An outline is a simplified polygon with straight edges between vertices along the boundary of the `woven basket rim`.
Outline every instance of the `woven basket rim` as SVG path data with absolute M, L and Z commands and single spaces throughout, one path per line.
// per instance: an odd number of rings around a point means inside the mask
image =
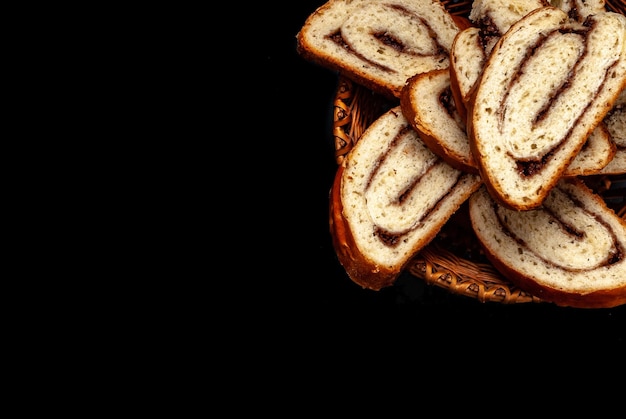
M 478 260 L 471 260 L 445 248 L 439 241 L 433 241 L 412 258 L 404 270 L 429 284 L 445 289 L 451 293 L 463 295 L 476 299 L 481 302 L 491 302 L 507 304 L 522 303 L 543 303 L 543 300 L 518 288 L 486 261 Z M 358 140 L 367 127 L 379 116 L 398 103 L 376 93 L 339 74 L 334 103 L 333 122 L 333 133 L 335 153 L 335 159 L 338 165 L 342 163 L 346 155 Z M 451 13 L 463 16 L 468 15 L 473 0 L 442 0 Z M 594 189 L 602 194 L 611 190 L 611 185 L 615 180 L 626 181 L 626 175 L 598 175 L 598 187 Z M 626 0 L 606 0 L 607 10 L 626 14 Z M 619 217 L 626 220 L 626 202 L 620 207 L 614 208 Z M 618 194 L 624 194 L 621 186 Z

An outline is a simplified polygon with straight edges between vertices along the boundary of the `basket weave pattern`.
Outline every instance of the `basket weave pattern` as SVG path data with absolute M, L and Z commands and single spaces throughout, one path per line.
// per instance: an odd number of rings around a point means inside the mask
M 461 208 L 444 227 L 436 239 L 411 260 L 406 269 L 410 274 L 423 280 L 429 284 L 443 288 L 453 293 L 467 296 L 483 302 L 494 302 L 506 304 L 519 303 L 541 303 L 541 299 L 519 289 L 495 269 L 486 259 L 470 226 L 469 216 L 465 208 Z M 333 132 L 336 163 L 340 164 L 368 126 L 377 118 L 397 103 L 379 95 L 343 76 L 339 76 L 339 80 L 334 102 L 333 123 Z M 626 220 L 626 175 L 592 177 L 589 186 L 601 195 L 607 203 L 622 219 Z M 452 14 L 468 17 L 473 0 L 443 0 L 444 5 Z M 606 0 L 607 10 L 626 14 L 626 0 Z

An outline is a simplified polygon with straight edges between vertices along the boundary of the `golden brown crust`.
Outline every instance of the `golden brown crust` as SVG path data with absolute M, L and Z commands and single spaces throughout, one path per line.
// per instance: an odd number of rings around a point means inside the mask
M 467 114 L 468 116 L 467 108 L 463 100 L 456 71 L 453 70 L 454 63 L 451 58 L 450 71 L 450 87 L 455 106 L 461 118 L 465 121 L 467 121 Z
M 454 54 L 451 53 L 449 70 L 450 74 L 450 87 L 457 111 L 463 120 L 467 122 L 467 107 L 465 102 L 465 98 L 461 92 L 459 81 L 455 70 L 456 64 Z M 459 34 L 469 27 L 475 27 L 467 18 L 467 25 L 463 26 L 455 38 L 450 51 L 453 51 L 459 38 Z
M 450 71 L 446 69 L 441 70 L 434 70 L 428 73 L 418 74 L 410 78 L 404 88 L 400 97 L 400 103 L 402 111 L 406 118 L 419 135 L 420 139 L 436 154 L 451 166 L 459 170 L 469 173 L 478 174 L 478 169 L 473 157 L 468 162 L 461 156 L 453 154 L 448 148 L 444 147 L 442 143 L 446 139 L 440 139 L 426 127 L 415 123 L 417 116 L 416 110 L 420 105 L 417 103 L 413 103 L 411 91 L 411 84 L 416 80 L 422 77 L 427 77 L 431 74 L 435 74 Z M 455 103 L 456 105 L 456 98 L 454 98 Z
M 400 269 L 392 271 L 376 265 L 362 255 L 359 251 L 343 216 L 341 198 L 341 185 L 344 166 L 343 164 L 338 167 L 330 193 L 330 209 L 329 224 L 334 248 L 339 261 L 352 281 L 365 288 L 377 291 L 394 283 L 400 273 Z

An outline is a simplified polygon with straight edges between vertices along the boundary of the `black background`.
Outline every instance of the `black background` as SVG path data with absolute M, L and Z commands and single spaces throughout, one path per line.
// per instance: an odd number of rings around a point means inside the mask
M 366 338 L 382 343 L 418 341 L 421 348 L 428 342 L 436 345 L 433 350 L 438 351 L 450 344 L 493 345 L 506 342 L 516 345 L 587 344 L 602 347 L 623 346 L 626 338 L 626 307 L 588 310 L 558 307 L 547 303 L 529 303 L 510 305 L 480 302 L 468 297 L 451 294 L 445 290 L 425 285 L 419 278 L 403 275 L 394 286 L 377 292 L 363 289 L 349 280 L 334 254 L 328 226 L 328 195 L 336 167 L 332 142 L 332 104 L 337 81 L 337 74 L 302 59 L 296 52 L 295 36 L 306 19 L 324 1 L 308 0 L 282 5 L 259 6 L 258 13 L 266 17 L 253 25 L 255 34 L 247 41 L 254 46 L 253 79 L 254 93 L 257 126 L 252 153 L 267 156 L 259 169 L 249 176 L 254 185 L 249 187 L 262 189 L 263 197 L 254 199 L 267 215 L 253 221 L 260 229 L 250 253 L 260 256 L 254 267 L 254 284 L 248 296 L 260 306 L 253 315 L 258 321 L 257 327 L 266 329 L 278 325 L 286 336 L 323 346 Z

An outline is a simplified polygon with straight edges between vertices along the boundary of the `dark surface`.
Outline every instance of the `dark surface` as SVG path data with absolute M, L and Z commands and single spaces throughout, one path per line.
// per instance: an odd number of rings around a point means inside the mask
M 263 169 L 263 205 L 267 205 L 268 217 L 260 221 L 259 244 L 263 256 L 256 271 L 259 278 L 254 297 L 263 302 L 259 311 L 259 325 L 286 325 L 291 339 L 304 339 L 315 345 L 333 344 L 348 339 L 367 338 L 379 342 L 419 340 L 438 344 L 511 342 L 515 344 L 590 344 L 603 346 L 624 345 L 626 337 L 625 307 L 596 310 L 562 308 L 549 304 L 504 305 L 496 303 L 483 303 L 468 297 L 453 295 L 442 289 L 425 285 L 420 279 L 405 275 L 392 287 L 378 292 L 362 289 L 349 279 L 335 257 L 328 226 L 328 194 L 335 170 L 331 132 L 332 106 L 337 79 L 336 74 L 302 59 L 296 53 L 295 36 L 309 14 L 324 1 L 295 1 L 288 7 L 270 6 L 259 12 L 269 17 L 261 23 L 257 62 L 261 65 L 260 77 L 254 81 L 262 91 L 255 96 L 260 102 L 262 134 L 258 151 L 269 158 Z M 252 178 L 256 185 L 259 180 L 255 174 Z

